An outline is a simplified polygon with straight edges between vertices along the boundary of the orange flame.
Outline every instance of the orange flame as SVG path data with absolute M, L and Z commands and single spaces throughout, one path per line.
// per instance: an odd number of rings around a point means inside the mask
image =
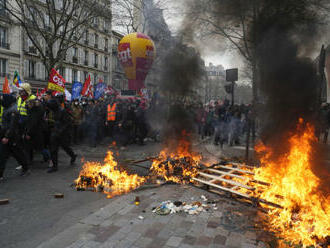
M 191 182 L 191 178 L 195 177 L 199 173 L 197 172 L 199 164 L 202 157 L 198 154 L 191 151 L 191 145 L 189 141 L 185 138 L 185 134 L 183 132 L 183 136 L 174 150 L 172 149 L 166 148 L 161 151 L 158 157 L 154 160 L 152 164 L 151 169 L 152 174 L 163 178 L 167 181 L 171 181 L 177 183 L 183 183 L 183 184 Z
M 111 151 L 108 151 L 107 155 L 104 160 L 104 164 L 96 162 L 86 162 L 83 166 L 78 178 L 75 181 L 77 188 L 82 188 L 86 189 L 91 188 L 100 190 L 107 194 L 109 198 L 121 194 L 126 193 L 138 187 L 144 183 L 146 179 L 135 174 L 130 175 L 125 171 L 119 171 L 118 164 L 115 160 Z
M 279 203 L 284 209 L 270 209 L 268 226 L 271 231 L 279 232 L 280 236 L 296 244 L 301 244 L 305 246 L 316 245 L 321 240 L 326 238 L 330 233 L 330 197 L 322 195 L 318 190 L 320 182 L 319 178 L 312 172 L 310 160 L 313 147 L 311 143 L 317 140 L 314 134 L 314 128 L 309 124 L 300 119 L 297 128 L 298 132 L 289 138 L 290 149 L 288 153 L 275 161 L 271 159 L 273 152 L 270 148 L 261 144 L 256 147 L 257 152 L 263 154 L 260 160 L 263 167 L 255 169 L 255 179 L 271 183 L 269 187 L 256 191 L 258 197 L 275 203 Z

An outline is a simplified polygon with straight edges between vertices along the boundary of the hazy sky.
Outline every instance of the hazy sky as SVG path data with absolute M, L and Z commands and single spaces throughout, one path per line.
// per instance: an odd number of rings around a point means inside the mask
M 223 42 L 219 42 L 216 44 L 214 39 L 211 41 L 195 41 L 199 44 L 198 48 L 207 66 L 210 62 L 216 65 L 223 65 L 225 69 L 236 67 L 242 67 L 243 65 L 242 61 L 238 55 L 233 51 L 224 48 L 226 44 L 223 44 Z M 179 0 L 181 1 L 174 0 L 170 0 L 166 3 L 168 3 L 168 9 L 165 9 L 164 13 L 166 22 L 167 22 L 171 31 L 175 34 L 179 29 L 183 25 L 181 25 L 184 18 L 184 4 L 186 0 Z M 212 42 L 212 44 L 209 43 Z

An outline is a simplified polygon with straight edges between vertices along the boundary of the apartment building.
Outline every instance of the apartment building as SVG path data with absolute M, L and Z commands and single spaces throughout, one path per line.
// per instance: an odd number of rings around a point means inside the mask
M 111 12 L 110 1 L 102 0 L 98 1 L 103 10 L 101 14 L 95 16 L 92 23 L 88 27 L 78 42 L 72 47 L 68 49 L 64 61 L 58 69 L 67 82 L 67 88 L 71 88 L 71 82 L 78 81 L 83 82 L 90 74 L 93 84 L 102 81 L 111 86 L 114 81 L 112 78 L 112 62 L 115 61 L 112 47 L 113 37 L 111 22 Z M 0 17 L 0 37 L 1 41 L 0 48 L 0 84 L 3 84 L 5 74 L 11 78 L 16 69 L 24 81 L 30 83 L 34 89 L 43 88 L 48 84 L 48 74 L 38 50 L 21 27 L 15 21 L 13 17 L 10 17 L 3 7 Z M 6 6 L 6 2 L 11 0 L 0 0 L 0 6 Z M 54 50 L 58 47 L 55 43 Z M 50 21 L 45 19 L 45 23 Z M 40 1 L 41 4 L 46 1 Z M 46 19 L 50 17 L 45 15 Z
M 1 86 L 4 81 L 6 75 L 8 79 L 12 79 L 15 70 L 20 71 L 22 70 L 22 56 L 21 39 L 22 41 L 21 34 L 21 27 L 18 25 L 16 25 L 12 18 L 8 14 L 5 9 L 6 5 L 6 0 L 0 0 L 0 80 Z
M 111 70 L 112 86 L 116 89 L 128 89 L 128 81 L 126 77 L 122 67 L 120 64 L 118 57 L 118 45 L 120 41 L 123 37 L 124 35 L 118 32 L 114 31 L 112 31 L 112 49 L 111 66 Z

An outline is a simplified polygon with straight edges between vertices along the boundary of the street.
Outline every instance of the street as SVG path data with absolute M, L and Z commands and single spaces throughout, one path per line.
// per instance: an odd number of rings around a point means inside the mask
M 256 212 L 251 208 L 234 201 L 211 194 L 206 198 L 217 200 L 221 199 L 221 204 L 217 204 L 218 211 L 196 215 L 177 214 L 168 216 L 158 216 L 152 212 L 152 207 L 166 200 L 189 200 L 193 198 L 198 201 L 201 195 L 208 195 L 206 191 L 189 186 L 171 185 L 166 185 L 156 189 L 149 189 L 107 199 L 105 194 L 85 191 L 80 193 L 71 185 L 80 173 L 82 154 L 87 161 L 102 161 L 108 145 L 101 145 L 95 149 L 88 146 L 81 145 L 73 147 L 79 155 L 79 160 L 74 167 L 69 165 L 69 157 L 61 150 L 60 155 L 60 163 L 59 172 L 52 174 L 46 174 L 46 165 L 40 162 L 41 157 L 36 156 L 31 175 L 21 178 L 14 168 L 18 165 L 12 158 L 8 164 L 7 179 L 0 186 L 0 199 L 7 198 L 11 201 L 8 205 L 0 206 L 0 247 L 23 247 L 27 248 L 40 247 L 84 247 L 81 238 L 91 245 L 94 241 L 98 243 L 85 247 L 96 247 L 101 244 L 117 244 L 124 242 L 121 247 L 156 247 L 169 246 L 168 242 L 179 242 L 175 247 L 186 238 L 185 245 L 180 247 L 188 247 L 196 242 L 203 247 L 214 245 L 214 247 L 226 247 L 226 238 L 233 230 L 233 235 L 238 235 L 242 238 L 238 241 L 230 238 L 228 242 L 234 242 L 232 247 L 241 247 L 241 242 L 248 242 L 243 238 L 246 232 L 254 238 L 253 245 L 257 245 L 255 234 L 251 234 L 251 229 Z M 120 160 L 137 159 L 157 154 L 161 146 L 157 143 L 150 143 L 145 146 L 132 145 L 125 150 L 120 150 Z M 222 227 L 220 217 L 225 216 L 223 209 L 234 208 L 238 211 L 252 213 L 252 218 L 241 218 L 239 213 L 235 217 L 238 223 L 228 223 Z M 130 238 L 131 242 L 118 235 L 107 241 L 114 233 L 124 233 L 134 227 L 131 223 L 140 224 L 134 229 L 138 230 L 135 239 Z M 147 232 L 148 227 L 158 226 L 160 222 L 164 228 L 153 234 Z M 135 166 L 131 171 L 146 176 L 147 170 Z M 141 205 L 137 207 L 133 204 L 136 195 L 141 198 Z M 212 152 L 211 145 L 205 145 L 204 154 L 210 154 L 206 147 Z M 55 193 L 65 194 L 63 199 L 54 198 Z M 199 241 L 195 236 L 199 231 L 204 232 Z M 107 231 L 103 228 L 115 225 Z M 142 214 L 144 220 L 137 219 Z M 100 212 L 104 218 L 99 219 Z M 146 232 L 147 237 L 140 236 Z M 195 237 L 191 240 L 185 237 Z M 95 228 L 102 228 L 97 232 Z M 158 243 L 151 242 L 156 239 Z M 177 227 L 171 228 L 172 224 Z M 171 222 L 171 225 L 164 225 Z M 176 231 L 175 228 L 181 229 Z

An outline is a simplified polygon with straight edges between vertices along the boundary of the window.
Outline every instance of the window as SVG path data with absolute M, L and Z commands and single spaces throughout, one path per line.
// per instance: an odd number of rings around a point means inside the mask
M 99 37 L 96 33 L 95 36 L 95 48 L 99 47 L 98 46 L 98 41 Z
M 98 54 L 95 53 L 94 56 L 94 65 L 97 69 L 98 65 Z
M 0 58 L 0 71 L 1 77 L 2 77 L 6 76 L 7 72 L 7 59 Z
M 77 70 L 73 70 L 72 77 L 72 82 L 79 80 L 78 79 L 78 71 Z
M 73 55 L 74 57 L 78 57 L 78 49 L 79 48 L 75 47 L 73 49 Z
M 0 47 L 8 49 L 9 48 L 9 44 L 7 42 L 7 29 L 3 27 L 0 27 Z
M 35 78 L 35 74 L 36 64 L 34 61 L 29 60 L 28 65 L 28 77 L 31 78 Z
M 104 58 L 104 70 L 107 71 L 108 69 L 108 58 L 106 55 Z
M 106 37 L 104 42 L 105 46 L 105 51 L 108 51 L 108 39 Z
M 45 14 L 44 17 L 45 28 L 46 30 L 50 30 L 50 19 L 49 15 Z
M 108 81 L 108 75 L 104 75 L 104 83 L 106 84 L 110 83 Z
M 84 34 L 85 42 L 87 44 L 88 44 L 89 34 L 88 30 L 86 30 Z
M 89 54 L 87 50 L 85 50 L 84 63 L 86 65 L 88 65 L 88 60 Z
M 6 13 L 6 8 L 7 0 L 0 0 L 0 14 L 2 15 Z

